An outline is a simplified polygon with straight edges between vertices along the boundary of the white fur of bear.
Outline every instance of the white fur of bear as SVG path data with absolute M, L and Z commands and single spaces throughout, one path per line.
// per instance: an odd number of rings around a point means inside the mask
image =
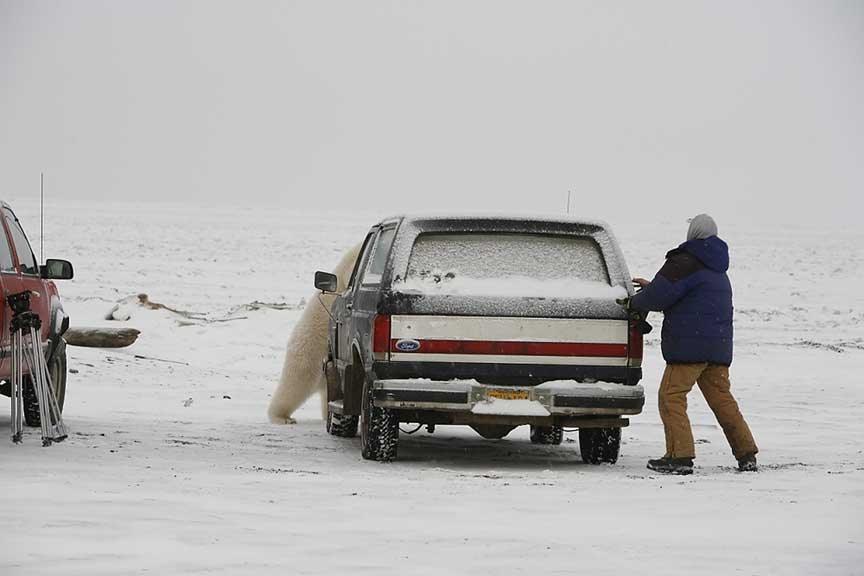
M 301 316 L 295 325 L 288 343 L 280 380 L 272 397 L 268 410 L 269 421 L 278 424 L 293 424 L 292 414 L 309 398 L 317 391 L 321 393 L 321 403 L 322 417 L 327 418 L 326 382 L 322 368 L 328 353 L 328 333 L 329 311 L 335 299 L 335 295 L 317 293 L 309 299 Z M 361 247 L 358 245 L 347 252 L 332 272 L 338 277 L 338 291 L 343 292 L 348 283 Z

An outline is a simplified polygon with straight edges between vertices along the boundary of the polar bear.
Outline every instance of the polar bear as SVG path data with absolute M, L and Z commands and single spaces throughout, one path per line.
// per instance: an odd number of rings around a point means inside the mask
M 280 379 L 271 399 L 268 411 L 269 421 L 278 424 L 295 424 L 292 414 L 310 397 L 318 390 L 321 394 L 322 417 L 326 419 L 327 412 L 326 383 L 322 368 L 328 352 L 328 329 L 329 311 L 335 299 L 335 295 L 317 293 L 309 299 L 301 316 L 295 325 L 288 343 Z M 342 292 L 346 288 L 360 251 L 361 246 L 357 245 L 345 253 L 333 271 L 338 279 L 338 291 Z

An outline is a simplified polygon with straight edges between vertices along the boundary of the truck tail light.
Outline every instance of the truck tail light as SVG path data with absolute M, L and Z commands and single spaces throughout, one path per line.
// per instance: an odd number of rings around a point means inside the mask
M 373 347 L 373 358 L 381 360 L 386 360 L 389 354 L 391 338 L 391 319 L 389 315 L 378 315 L 374 317 L 373 326 L 373 333 L 372 337 Z
M 642 366 L 643 352 L 643 334 L 639 320 L 630 320 L 629 325 L 628 352 L 628 367 L 633 367 L 637 368 Z

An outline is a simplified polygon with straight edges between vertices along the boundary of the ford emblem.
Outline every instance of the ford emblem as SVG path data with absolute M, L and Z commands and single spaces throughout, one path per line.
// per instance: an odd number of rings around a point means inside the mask
M 396 342 L 395 346 L 398 351 L 405 352 L 413 352 L 419 350 L 420 346 L 421 346 L 419 341 L 411 339 L 404 339 Z

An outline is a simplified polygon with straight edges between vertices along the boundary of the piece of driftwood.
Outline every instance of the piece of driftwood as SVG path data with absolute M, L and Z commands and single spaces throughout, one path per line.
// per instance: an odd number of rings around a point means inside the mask
M 168 363 L 189 366 L 189 363 L 180 361 L 159 358 L 136 354 L 133 358 L 144 360 L 148 360 Z
M 190 319 L 200 321 L 207 321 L 206 315 L 194 312 L 179 310 L 150 300 L 148 294 L 142 293 L 135 296 L 130 296 L 123 299 L 112 307 L 105 317 L 106 320 L 128 321 L 131 317 L 130 306 L 138 306 L 152 310 L 165 310 L 174 314 Z
M 132 328 L 69 328 L 64 335 L 67 344 L 74 346 L 85 347 L 108 348 L 121 348 L 129 346 L 135 342 L 140 333 L 139 330 Z

